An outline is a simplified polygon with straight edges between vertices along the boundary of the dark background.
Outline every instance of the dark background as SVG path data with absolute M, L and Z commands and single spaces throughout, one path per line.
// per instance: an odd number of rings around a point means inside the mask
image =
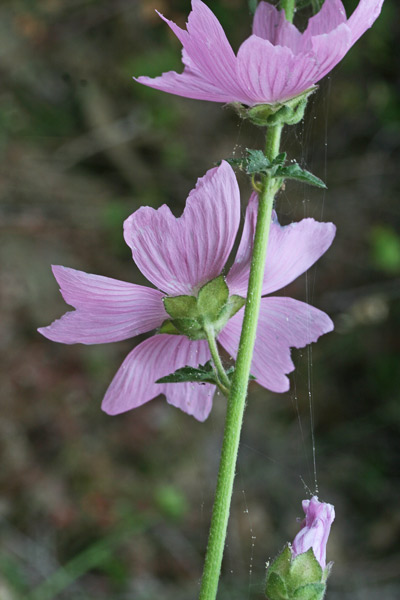
M 157 75 L 169 69 L 181 70 L 179 43 L 154 13 L 154 7 L 183 26 L 190 5 L 188 0 L 3 0 L 0 7 L 1 294 L 0 543 L 0 600 L 110 600 L 185 600 L 196 598 L 211 511 L 225 411 L 225 400 L 217 395 L 211 416 L 203 425 L 168 405 L 161 396 L 135 411 L 111 418 L 100 411 L 101 399 L 114 373 L 137 340 L 99 346 L 66 346 L 49 342 L 35 331 L 67 311 L 50 270 L 51 262 L 136 283 L 145 283 L 122 239 L 122 221 L 141 205 L 169 204 L 178 216 L 197 178 L 222 158 L 240 156 L 246 147 L 262 147 L 262 133 L 248 123 L 241 124 L 233 111 L 220 105 L 175 97 L 135 84 L 132 75 Z M 335 244 L 307 275 L 300 278 L 282 292 L 314 304 L 331 315 L 337 328 L 308 350 L 293 352 L 297 367 L 289 394 L 274 395 L 252 383 L 245 420 L 219 599 L 261 600 L 266 561 L 297 533 L 301 501 L 314 486 L 309 395 L 311 391 L 320 499 L 335 504 L 337 516 L 329 542 L 328 558 L 335 561 L 327 600 L 391 600 L 399 597 L 400 517 L 398 469 L 400 310 L 399 157 L 400 126 L 398 41 L 400 19 L 396 0 L 386 0 L 381 17 L 311 98 L 304 121 L 284 133 L 284 149 L 328 183 L 328 192 L 289 183 L 276 204 L 282 223 L 310 216 L 337 224 Z M 223 24 L 235 49 L 249 34 L 251 21 L 246 0 L 220 0 L 209 3 Z M 250 190 L 244 178 L 240 179 L 244 206 Z M 349 13 L 356 3 L 345 3 Z

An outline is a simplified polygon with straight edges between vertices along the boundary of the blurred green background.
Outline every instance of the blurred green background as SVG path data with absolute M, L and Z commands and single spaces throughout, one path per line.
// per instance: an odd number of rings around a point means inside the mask
M 211 417 L 202 425 L 159 398 L 130 413 L 111 418 L 100 411 L 101 399 L 115 371 L 137 340 L 99 346 L 67 346 L 50 343 L 35 331 L 67 310 L 50 270 L 51 262 L 136 283 L 145 283 L 122 239 L 122 220 L 143 204 L 157 207 L 167 202 L 178 216 L 196 179 L 222 158 L 242 155 L 246 147 L 261 147 L 262 133 L 220 105 L 175 97 L 135 84 L 132 75 L 154 75 L 180 67 L 180 45 L 154 12 L 155 7 L 183 26 L 191 4 L 186 0 L 3 0 L 0 7 L 0 174 L 0 295 L 1 408 L 0 431 L 0 600 L 186 600 L 196 598 L 211 511 L 225 411 L 225 399 L 216 395 Z M 400 293 L 399 160 L 400 125 L 398 40 L 400 33 L 399 7 L 396 0 L 386 0 L 381 18 L 312 96 L 304 121 L 284 134 L 285 150 L 329 184 L 327 192 L 289 183 L 276 204 L 283 223 L 309 216 L 337 223 L 338 232 L 333 246 L 314 268 L 283 291 L 330 313 L 337 329 L 308 350 L 294 352 L 296 365 L 290 393 L 276 396 L 252 383 L 245 420 L 219 598 L 223 600 L 261 600 L 266 564 L 296 532 L 301 500 L 314 490 L 311 426 L 313 420 L 320 499 L 336 504 L 336 515 L 327 556 L 335 562 L 327 598 L 333 600 L 399 599 L 400 525 L 399 484 Z M 220 0 L 208 2 L 222 22 L 235 49 L 249 35 L 251 20 L 246 0 Z M 244 178 L 240 179 L 244 206 L 250 190 Z M 357 3 L 344 2 L 349 13 Z

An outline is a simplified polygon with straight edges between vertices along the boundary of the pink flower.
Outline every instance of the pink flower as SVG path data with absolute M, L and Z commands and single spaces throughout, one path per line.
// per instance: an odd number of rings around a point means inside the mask
M 185 67 L 182 75 L 172 71 L 155 78 L 139 77 L 138 82 L 160 90 L 185 97 L 225 103 L 237 102 L 248 105 L 281 103 L 302 93 L 314 85 L 335 67 L 359 38 L 374 22 L 380 13 L 384 0 L 360 0 L 359 5 L 348 20 L 341 0 L 325 0 L 321 11 L 311 18 L 303 34 L 285 19 L 284 13 L 265 1 L 259 4 L 254 17 L 253 34 L 241 45 L 236 57 L 219 22 L 210 9 L 200 0 L 192 0 L 192 11 L 189 16 L 186 31 L 161 15 L 183 45 L 182 61 Z
M 310 500 L 303 500 L 302 506 L 306 516 L 301 529 L 294 539 L 292 546 L 292 553 L 293 557 L 306 552 L 312 547 L 315 556 L 323 569 L 325 569 L 326 563 L 326 547 L 332 523 L 335 517 L 335 513 L 333 505 L 325 503 L 319 502 L 317 497 L 313 496 Z
M 240 195 L 235 175 L 229 164 L 223 161 L 219 167 L 209 170 L 190 193 L 182 216 L 176 219 L 165 204 L 159 210 L 142 206 L 124 222 L 124 237 L 140 270 L 157 289 L 120 281 L 59 266 L 52 268 L 66 302 L 76 309 L 38 331 L 51 340 L 68 344 L 78 343 L 93 344 L 122 340 L 159 328 L 165 320 L 170 318 L 163 305 L 164 296 L 196 295 L 201 286 L 221 275 L 233 245 L 240 223 Z M 202 339 L 193 341 L 184 336 L 157 333 L 136 346 L 126 358 L 106 392 L 102 407 L 108 414 L 117 414 L 139 406 L 164 393 L 168 402 L 202 421 L 206 419 L 211 409 L 214 386 L 210 384 L 184 383 L 156 384 L 157 380 L 187 365 L 196 367 L 211 359 L 207 343 Z M 261 310 L 252 368 L 252 373 L 261 385 L 275 392 L 284 392 L 290 387 L 286 374 L 294 369 L 289 347 L 299 348 L 317 340 L 319 336 L 333 329 L 333 324 L 327 315 L 314 307 L 291 298 L 275 296 L 261 299 Z M 287 285 L 308 269 L 329 247 L 335 234 L 333 223 L 321 223 L 309 218 L 282 228 L 275 217 L 271 227 L 266 273 L 264 278 L 263 295 L 273 292 Z M 230 293 L 246 297 L 257 208 L 257 197 L 254 193 L 248 205 L 242 238 L 234 263 L 226 278 Z M 228 321 L 219 334 L 218 341 L 232 356 L 236 356 L 244 310 L 243 308 Z

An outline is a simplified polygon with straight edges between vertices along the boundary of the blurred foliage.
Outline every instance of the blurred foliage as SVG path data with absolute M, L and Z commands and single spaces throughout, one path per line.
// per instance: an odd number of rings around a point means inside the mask
M 241 124 L 232 110 L 213 104 L 170 96 L 135 83 L 131 76 L 156 75 L 165 70 L 180 69 L 180 45 L 154 12 L 155 8 L 183 26 L 189 9 L 189 0 L 6 0 L 0 4 L 0 68 L 2 83 L 0 94 L 0 292 L 1 352 L 0 600 L 90 599 L 183 600 L 195 597 L 206 543 L 225 412 L 225 400 L 217 395 L 211 417 L 202 425 L 158 399 L 130 413 L 111 418 L 100 411 L 101 399 L 117 368 L 136 340 L 101 346 L 61 346 L 43 339 L 35 331 L 67 310 L 50 271 L 51 262 L 141 284 L 145 283 L 122 238 L 122 221 L 142 204 L 157 207 L 166 202 L 179 215 L 196 178 L 221 159 L 241 156 L 246 147 L 262 147 L 262 135 L 248 123 Z M 304 485 L 314 488 L 310 406 L 311 396 L 320 498 L 335 504 L 337 515 L 329 546 L 329 557 L 336 562 L 328 591 L 327 600 L 393 600 L 399 597 L 398 567 L 400 526 L 399 489 L 400 368 L 399 191 L 400 125 L 398 43 L 400 32 L 398 2 L 386 0 L 381 18 L 312 96 L 304 121 L 284 135 L 285 151 L 329 184 L 327 193 L 290 181 L 276 204 L 283 223 L 309 216 L 335 222 L 338 232 L 333 246 L 316 267 L 285 290 L 287 294 L 312 303 L 331 314 L 337 329 L 309 350 L 293 352 L 296 365 L 290 392 L 278 397 L 252 383 L 245 422 L 219 600 L 262 599 L 266 561 L 295 535 Z M 216 0 L 211 3 L 236 49 L 250 32 L 251 18 L 248 0 Z M 239 177 L 245 202 L 250 191 L 243 175 Z M 350 14 L 358 1 L 344 2 Z
M 390 226 L 383 226 L 375 225 L 371 231 L 371 243 L 372 259 L 376 266 L 386 272 L 395 274 L 400 272 L 400 237 Z

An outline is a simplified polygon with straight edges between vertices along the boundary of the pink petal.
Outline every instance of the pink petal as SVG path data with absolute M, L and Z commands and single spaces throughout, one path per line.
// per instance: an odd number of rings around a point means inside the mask
M 110 342 L 126 339 L 159 327 L 168 316 L 162 302 L 162 294 L 157 290 L 101 276 L 89 274 L 61 266 L 52 266 L 53 272 L 65 301 L 77 309 L 72 312 L 68 312 L 49 326 L 37 330 L 50 340 L 68 344 L 78 343 L 91 344 Z
M 287 391 L 290 384 L 286 374 L 292 372 L 295 368 L 290 356 L 290 347 L 300 348 L 316 341 L 323 334 L 333 330 L 333 324 L 328 315 L 312 306 L 290 298 L 274 297 L 262 298 L 251 372 L 256 378 L 258 383 L 264 387 L 278 393 Z M 244 309 L 241 309 L 228 323 L 219 335 L 219 341 L 222 345 L 232 356 L 236 358 L 243 318 Z
M 185 69 L 183 73 L 179 74 L 173 71 L 167 72 L 158 77 L 154 78 L 143 76 L 134 79 L 141 84 L 169 93 L 183 97 L 217 102 L 228 103 L 232 101 L 232 94 L 221 89 L 191 70 Z M 238 96 L 235 101 L 242 101 Z
M 284 10 L 279 11 L 270 3 L 262 1 L 258 5 L 254 16 L 253 25 L 253 34 L 276 45 L 289 47 L 295 54 L 300 50 L 302 42 L 302 35 L 295 26 L 286 19 Z
M 210 359 L 210 353 L 206 341 L 190 341 L 187 337 L 163 334 L 158 334 L 137 345 L 126 358 L 115 376 L 107 391 L 102 404 L 102 409 L 107 413 L 113 415 L 127 411 L 142 405 L 160 394 L 165 394 L 167 402 L 194 416 L 198 421 L 204 421 L 208 416 L 212 406 L 212 399 L 215 387 L 210 384 L 185 383 L 173 384 L 160 384 L 154 383 L 160 378 L 172 373 L 179 368 L 189 365 L 195 367 L 206 362 Z
M 317 82 L 333 69 L 343 58 L 346 54 L 351 46 L 351 31 L 347 24 L 345 22 L 329 33 L 315 36 L 311 40 L 312 49 L 317 59 L 317 63 L 315 67 L 314 81 Z
M 324 254 L 331 244 L 335 235 L 336 229 L 332 223 L 322 223 L 310 218 L 285 226 L 280 225 L 274 212 L 270 230 L 262 295 L 276 291 L 289 284 L 308 269 Z M 231 294 L 246 295 L 257 215 L 258 199 L 257 194 L 253 193 L 248 204 L 243 232 L 235 261 L 226 278 Z
M 234 93 L 238 91 L 235 74 L 236 57 L 228 41 L 224 31 L 218 20 L 208 6 L 200 0 L 192 0 L 192 11 L 189 15 L 187 27 L 188 37 L 186 41 L 183 45 L 190 58 L 207 78 L 215 84 Z
M 315 83 L 314 78 L 316 59 L 312 54 L 303 54 L 295 55 L 289 47 L 275 46 L 270 42 L 252 34 L 239 48 L 237 60 L 237 70 L 238 80 L 243 90 L 251 100 L 251 104 L 281 102 L 297 95 L 309 88 Z
M 189 67 L 182 75 L 167 73 L 158 78 L 138 77 L 137 82 L 165 91 L 187 97 L 224 102 L 237 101 L 247 103 L 248 99 L 243 93 L 237 82 L 236 73 L 236 57 L 218 20 L 208 6 L 200 0 L 192 0 L 192 12 L 188 15 L 187 32 L 160 14 L 161 18 L 167 23 L 183 45 L 185 56 L 183 63 Z
M 205 283 L 220 275 L 233 245 L 240 219 L 240 195 L 235 175 L 229 164 L 223 161 L 219 167 L 209 170 L 204 177 L 198 180 L 196 187 L 189 195 L 183 215 L 177 220 L 165 204 L 157 210 L 149 207 L 142 207 L 130 216 L 124 223 L 124 236 L 127 243 L 131 248 L 134 260 L 145 276 L 157 287 L 172 295 L 193 294 Z
M 351 44 L 354 44 L 363 34 L 367 29 L 371 27 L 380 14 L 384 0 L 360 0 L 360 1 L 356 9 L 348 20 L 348 25 L 351 30 L 352 34 Z
M 315 15 L 309 19 L 307 28 L 304 33 L 304 37 L 309 37 L 327 33 L 338 27 L 341 23 L 346 23 L 347 19 L 346 12 L 342 3 L 341 0 L 325 0 L 321 10 Z
M 310 500 L 304 500 L 302 504 L 306 517 L 299 532 L 294 539 L 292 546 L 292 553 L 293 557 L 306 552 L 312 547 L 315 556 L 323 569 L 325 569 L 326 563 L 326 548 L 332 523 L 335 517 L 335 513 L 333 505 L 327 503 L 319 502 L 317 497 L 313 496 Z

